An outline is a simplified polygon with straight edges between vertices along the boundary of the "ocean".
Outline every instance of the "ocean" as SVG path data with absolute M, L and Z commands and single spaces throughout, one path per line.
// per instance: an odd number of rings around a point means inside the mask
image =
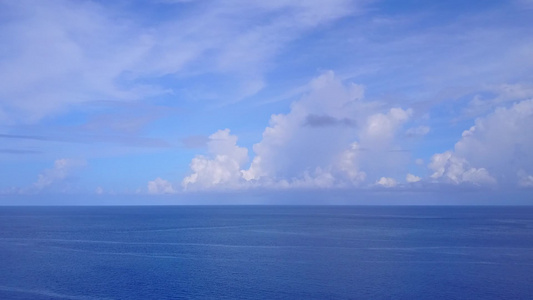
M 533 299 L 533 207 L 415 206 L 138 206 L 134 207 L 0 207 L 0 299 Z

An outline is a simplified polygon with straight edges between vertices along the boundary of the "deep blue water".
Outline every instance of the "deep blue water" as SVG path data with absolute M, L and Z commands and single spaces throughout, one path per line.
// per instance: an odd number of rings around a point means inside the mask
M 356 206 L 351 207 L 283 206 L 178 206 L 174 207 L 0 207 L 0 299 L 302 299 L 533 299 L 533 207 L 378 207 Z

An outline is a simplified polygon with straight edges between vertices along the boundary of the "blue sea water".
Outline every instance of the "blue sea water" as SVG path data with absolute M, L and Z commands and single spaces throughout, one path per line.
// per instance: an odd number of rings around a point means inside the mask
M 156 206 L 150 207 L 0 207 L 0 299 L 533 299 L 533 207 L 430 207 L 314 206 Z

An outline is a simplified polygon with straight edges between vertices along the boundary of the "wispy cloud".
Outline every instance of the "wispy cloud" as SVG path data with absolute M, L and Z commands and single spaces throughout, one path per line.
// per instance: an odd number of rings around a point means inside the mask
M 0 153 L 9 154 L 19 155 L 34 154 L 40 154 L 43 152 L 41 151 L 36 150 L 18 149 L 10 149 L 2 148 L 4 149 L 0 149 Z
M 53 188 L 59 188 L 64 190 L 65 186 L 63 185 L 74 173 L 76 171 L 86 165 L 86 161 L 84 160 L 63 158 L 55 161 L 53 168 L 47 169 L 42 172 L 38 177 L 37 181 L 34 183 L 34 187 L 39 190 Z
M 25 135 L 7 134 L 0 134 L 0 138 L 11 139 L 33 140 L 41 141 L 45 141 L 54 140 L 52 139 L 47 137 L 41 136 Z
M 57 135 L 45 136 L 20 135 L 6 134 L 0 134 L 0 138 L 19 140 L 28 140 L 42 142 L 44 143 L 49 142 L 76 143 L 84 143 L 88 144 L 99 143 L 118 144 L 136 147 L 170 147 L 169 143 L 161 139 L 142 137 L 131 135 L 101 134 L 97 135 L 93 134 L 87 134 L 77 135 L 73 133 L 66 135 L 64 131 L 62 136 Z
M 188 76 L 204 73 L 223 73 L 238 79 L 233 97 L 243 97 L 255 93 L 264 87 L 262 76 L 271 64 L 271 60 L 286 44 L 302 35 L 308 30 L 351 14 L 358 8 L 353 2 L 342 0 L 323 2 L 308 2 L 276 1 L 269 4 L 236 0 L 221 2 L 210 2 L 207 6 L 202 3 L 192 3 L 183 15 L 181 7 L 167 6 L 168 10 L 175 12 L 180 18 L 169 17 L 158 19 L 145 27 L 141 27 L 144 9 L 126 5 L 127 14 L 115 7 L 95 2 L 54 1 L 29 5 L 16 2 L 3 2 L 0 7 L 6 16 L 10 16 L 1 30 L 4 52 L 0 59 L 0 97 L 6 100 L 0 104 L 0 123 L 36 122 L 46 116 L 63 112 L 80 103 L 97 100 L 115 100 L 126 101 L 146 98 L 171 92 L 173 88 L 152 80 L 168 75 Z M 146 3 L 149 8 L 160 9 L 157 3 Z

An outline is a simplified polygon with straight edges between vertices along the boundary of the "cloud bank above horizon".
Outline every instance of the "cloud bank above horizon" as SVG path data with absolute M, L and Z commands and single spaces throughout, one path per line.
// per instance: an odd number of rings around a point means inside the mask
M 389 188 L 399 186 L 414 188 L 411 184 L 433 184 L 442 183 L 455 185 L 525 187 L 532 186 L 533 154 L 525 149 L 533 148 L 533 135 L 528 133 L 533 126 L 533 99 L 520 101 L 507 108 L 498 108 L 487 116 L 476 119 L 474 126 L 464 131 L 452 150 L 433 154 L 427 166 L 430 176 L 421 177 L 408 173 L 408 166 L 421 158 L 413 157 L 410 149 L 414 141 L 404 138 L 419 130 L 424 136 L 430 128 L 426 126 L 406 128 L 412 120 L 413 110 L 398 107 L 386 108 L 376 103 L 365 101 L 363 87 L 354 84 L 346 85 L 336 78 L 333 72 L 329 71 L 310 82 L 310 91 L 301 99 L 292 103 L 290 113 L 272 115 L 269 127 L 265 128 L 260 142 L 253 145 L 254 156 L 249 165 L 248 149 L 238 146 L 237 136 L 231 135 L 229 129 L 220 130 L 208 137 L 208 156 L 198 155 L 190 162 L 191 174 L 183 179 L 182 185 L 185 190 L 271 188 L 277 189 L 292 188 L 339 188 L 369 186 Z M 314 125 L 309 125 L 309 119 L 318 120 Z M 161 191 L 151 190 L 155 194 Z

